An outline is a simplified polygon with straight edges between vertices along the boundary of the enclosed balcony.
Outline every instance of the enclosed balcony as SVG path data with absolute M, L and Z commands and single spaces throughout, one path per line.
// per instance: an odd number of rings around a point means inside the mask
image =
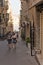
M 6 13 L 6 22 L 8 22 L 9 18 L 9 13 Z
M 7 11 L 8 9 L 8 1 L 5 1 L 5 7 Z
M 3 0 L 0 0 L 0 7 L 3 7 Z

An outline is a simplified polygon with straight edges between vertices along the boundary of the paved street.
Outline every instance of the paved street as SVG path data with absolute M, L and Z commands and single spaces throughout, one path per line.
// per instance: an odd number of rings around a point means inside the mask
M 7 41 L 6 40 L 4 41 L 0 41 L 0 65 L 38 65 L 34 57 L 31 57 L 29 49 L 27 49 L 24 42 L 20 39 L 19 38 L 17 45 L 16 46 L 16 50 L 13 50 L 13 48 L 10 52 L 8 49 Z

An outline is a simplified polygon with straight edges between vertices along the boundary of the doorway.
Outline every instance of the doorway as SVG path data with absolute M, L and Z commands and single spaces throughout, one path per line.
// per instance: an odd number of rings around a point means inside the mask
M 41 55 L 43 59 L 43 11 L 40 13 L 40 45 L 41 53 L 42 55 Z

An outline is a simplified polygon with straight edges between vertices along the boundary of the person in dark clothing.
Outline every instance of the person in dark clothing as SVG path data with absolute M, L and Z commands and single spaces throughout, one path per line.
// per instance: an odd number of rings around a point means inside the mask
M 18 37 L 18 32 L 17 34 L 17 39 Z
M 17 40 L 15 32 L 12 37 L 13 43 L 13 48 L 17 49 L 16 48 L 16 46 Z
M 13 48 L 11 47 L 12 45 L 12 37 L 10 33 L 9 33 L 7 37 L 8 45 L 9 49 Z

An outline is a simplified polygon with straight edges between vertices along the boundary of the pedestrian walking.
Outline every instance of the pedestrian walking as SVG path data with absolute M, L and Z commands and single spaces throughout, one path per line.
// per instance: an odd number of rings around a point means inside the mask
M 16 48 L 17 38 L 15 33 L 14 32 L 12 38 L 13 44 L 13 48 L 17 49 Z
M 10 32 L 7 37 L 8 45 L 9 49 L 13 48 L 12 47 L 12 37 Z

